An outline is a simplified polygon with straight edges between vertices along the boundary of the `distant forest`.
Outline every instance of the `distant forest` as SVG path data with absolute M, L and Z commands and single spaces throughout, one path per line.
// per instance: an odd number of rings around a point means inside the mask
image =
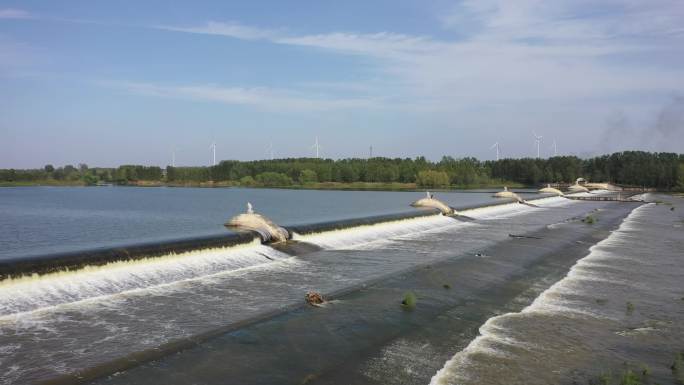
M 0 184 L 80 184 L 91 185 L 99 183 L 129 184 L 162 183 L 173 185 L 198 185 L 209 184 L 264 187 L 315 186 L 323 183 L 338 184 L 368 183 L 377 184 L 403 184 L 408 186 L 440 188 L 457 187 L 478 187 L 508 184 L 531 186 L 538 186 L 544 183 L 570 183 L 580 177 L 596 182 L 606 181 L 623 185 L 648 187 L 669 190 L 684 191 L 684 155 L 672 153 L 654 153 L 638 151 L 625 151 L 583 160 L 574 156 L 561 156 L 544 159 L 504 159 L 497 161 L 480 161 L 474 158 L 454 158 L 447 155 L 437 162 L 432 162 L 423 157 L 412 158 L 329 159 L 301 158 L 249 161 L 226 160 L 213 167 L 167 167 L 163 169 L 155 166 L 123 165 L 117 168 L 90 168 L 86 165 L 55 167 L 48 165 L 41 169 L 20 170 L 10 169 L 0 169 Z

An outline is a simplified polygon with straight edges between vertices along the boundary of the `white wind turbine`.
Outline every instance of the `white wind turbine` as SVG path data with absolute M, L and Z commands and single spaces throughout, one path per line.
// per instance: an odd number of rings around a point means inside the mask
M 270 157 L 270 160 L 273 160 L 274 158 L 273 146 L 273 142 L 271 141 L 269 144 L 268 148 L 267 146 L 267 151 Z
M 500 151 L 499 142 L 496 142 L 489 148 L 492 149 L 496 148 L 496 160 L 498 161 L 500 158 Z
M 553 153 L 554 155 L 552 156 L 556 157 L 557 155 L 557 143 L 555 139 L 553 141 L 553 147 L 552 145 Z
M 310 147 L 313 149 L 315 149 L 316 158 L 320 158 L 320 149 L 321 147 L 319 143 L 318 136 L 315 137 L 315 143 Z
M 175 150 L 176 149 L 172 148 L 172 159 L 171 166 L 174 167 L 175 167 Z
M 533 130 L 533 133 L 537 147 L 537 158 L 541 157 L 540 156 L 540 144 L 542 140 L 543 137 L 542 136 L 538 136 Z
M 213 161 L 212 165 L 215 166 L 216 164 L 216 142 L 214 141 L 210 147 L 210 148 L 212 151 L 213 157 Z

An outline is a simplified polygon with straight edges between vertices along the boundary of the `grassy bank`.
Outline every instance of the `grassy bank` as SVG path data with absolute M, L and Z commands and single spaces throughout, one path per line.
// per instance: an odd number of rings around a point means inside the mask
M 81 180 L 62 180 L 46 179 L 48 180 L 26 181 L 0 181 L 0 187 L 14 187 L 37 186 L 86 186 L 85 182 Z
M 349 183 L 333 182 L 320 182 L 318 183 L 312 183 L 293 185 L 285 188 L 302 189 L 331 190 L 379 190 L 402 191 L 412 191 L 429 189 L 437 191 L 454 190 L 480 189 L 487 188 L 501 188 L 504 184 L 498 183 L 463 185 L 452 185 L 448 187 L 436 187 L 420 186 L 415 183 L 382 183 L 360 182 Z M 526 186 L 511 182 L 504 185 L 513 188 L 522 188 Z
M 433 187 L 419 186 L 415 183 L 393 183 L 371 182 L 354 182 L 350 183 L 336 182 L 295 183 L 288 185 L 271 185 L 249 184 L 245 185 L 235 181 L 205 182 L 178 182 L 152 181 L 147 180 L 143 181 L 133 181 L 119 185 L 126 186 L 149 187 L 175 187 L 179 188 L 188 187 L 196 188 L 200 187 L 204 188 L 223 187 L 268 188 L 297 189 L 308 190 L 331 190 L 384 191 L 414 191 L 427 189 L 437 191 L 480 189 L 499 189 L 505 185 L 511 188 L 526 188 L 523 184 L 512 182 L 480 184 L 462 185 L 454 185 L 447 187 Z M 80 180 L 72 181 L 41 180 L 28 182 L 0 182 L 0 187 L 41 186 L 87 186 L 85 182 Z

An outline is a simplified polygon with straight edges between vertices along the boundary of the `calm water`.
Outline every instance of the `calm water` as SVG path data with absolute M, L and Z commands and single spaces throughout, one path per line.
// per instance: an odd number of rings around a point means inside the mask
M 88 248 L 220 233 L 228 231 L 223 225 L 231 217 L 245 210 L 246 202 L 251 202 L 257 211 L 266 215 L 282 225 L 320 222 L 410 211 L 409 203 L 423 196 L 421 192 L 383 192 L 220 188 L 214 189 L 204 188 L 68 187 L 18 187 L 14 188 L 0 188 L 0 258 L 44 254 Z M 465 206 L 492 201 L 491 193 L 474 193 L 446 192 L 436 195 L 453 206 Z

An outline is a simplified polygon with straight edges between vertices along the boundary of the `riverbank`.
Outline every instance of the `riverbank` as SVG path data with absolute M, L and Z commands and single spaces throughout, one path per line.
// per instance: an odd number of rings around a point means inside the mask
M 461 185 L 452 185 L 448 187 L 433 187 L 419 186 L 415 183 L 397 183 L 355 182 L 351 183 L 333 182 L 322 182 L 286 185 L 260 185 L 256 184 L 242 185 L 237 181 L 205 182 L 169 182 L 144 180 L 146 181 L 131 181 L 127 183 L 113 185 L 120 186 L 151 187 L 198 188 L 271 188 L 301 190 L 329 190 L 352 191 L 423 191 L 427 189 L 438 191 L 490 189 L 501 189 L 504 185 L 510 188 L 535 188 L 514 182 Z M 0 187 L 58 186 L 81 186 L 103 187 L 95 185 L 89 185 L 80 180 L 74 181 L 43 180 L 32 182 L 0 182 Z
M 11 182 L 5 181 L 0 181 L 0 187 L 22 187 L 45 186 L 61 186 L 68 187 L 72 186 L 74 187 L 85 186 L 87 185 L 84 181 L 80 180 L 71 180 L 67 181 L 63 180 L 59 180 L 47 179 L 48 180 L 32 181 L 15 181 Z

